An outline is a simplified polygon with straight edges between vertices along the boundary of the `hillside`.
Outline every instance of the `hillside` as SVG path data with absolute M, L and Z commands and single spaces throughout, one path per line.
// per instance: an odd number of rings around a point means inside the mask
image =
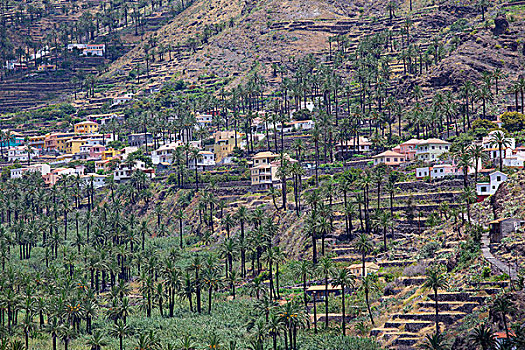
M 344 44 L 344 51 L 351 56 L 355 53 L 358 42 L 367 36 L 376 33 L 392 33 L 391 40 L 399 44 L 392 50 L 385 49 L 384 55 L 392 58 L 391 67 L 396 79 L 404 83 L 400 93 L 417 83 L 426 88 L 438 88 L 457 87 L 465 81 L 480 78 L 483 71 L 491 71 L 498 68 L 509 76 L 516 76 L 523 67 L 522 52 L 523 46 L 518 39 L 524 34 L 525 26 L 518 7 L 501 7 L 503 2 L 494 2 L 489 15 L 493 15 L 501 9 L 511 14 L 516 9 L 508 32 L 496 37 L 492 33 L 492 24 L 485 25 L 474 2 L 466 3 L 471 6 L 456 7 L 445 2 L 438 6 L 428 6 L 422 1 L 414 1 L 414 11 L 408 15 L 408 2 L 396 9 L 394 19 L 389 19 L 386 2 L 377 1 L 367 5 L 362 2 L 306 1 L 213 2 L 199 1 L 182 13 L 173 21 L 158 31 L 159 45 L 176 47 L 172 60 L 166 59 L 150 63 L 150 79 L 144 80 L 142 84 L 162 82 L 172 77 L 198 84 L 199 78 L 210 77 L 212 82 L 219 82 L 232 88 L 244 81 L 247 75 L 256 71 L 268 81 L 268 90 L 274 90 L 281 79 L 275 72 L 275 64 L 286 69 L 292 59 L 311 54 L 321 61 L 329 61 L 331 45 L 333 57 L 340 48 L 340 39 Z M 443 44 L 448 52 L 443 53 L 446 57 L 435 67 L 421 69 L 421 76 L 405 75 L 400 54 L 407 44 L 400 45 L 404 40 L 408 26 L 408 42 L 424 52 L 436 39 Z M 122 75 L 136 68 L 136 64 L 146 65 L 145 60 L 146 54 L 142 43 L 111 65 L 109 72 L 104 75 L 114 81 L 124 81 Z M 194 39 L 202 35 L 206 27 L 228 23 L 223 29 L 214 31 L 212 35 L 196 47 Z M 344 75 L 351 76 L 353 65 L 351 61 L 338 68 Z

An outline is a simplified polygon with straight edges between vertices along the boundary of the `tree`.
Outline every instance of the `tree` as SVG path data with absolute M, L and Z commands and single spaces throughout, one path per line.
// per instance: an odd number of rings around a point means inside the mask
M 312 264 L 310 261 L 306 260 L 299 260 L 294 266 L 294 271 L 301 277 L 303 288 L 303 295 L 305 307 L 305 310 L 307 307 L 307 283 L 308 275 L 309 277 L 312 273 Z
M 103 335 L 100 330 L 95 330 L 91 336 L 88 339 L 86 343 L 88 345 L 91 347 L 91 350 L 102 350 L 103 345 L 104 346 L 108 344 L 105 340 Z
M 182 208 L 177 208 L 174 216 L 179 222 L 179 243 L 181 250 L 183 247 L 183 220 L 187 218 L 186 217 Z
M 427 270 L 426 275 L 426 279 L 424 284 L 424 288 L 432 289 L 434 294 L 435 308 L 435 316 L 436 334 L 440 334 L 439 327 L 439 312 L 438 293 L 439 289 L 443 289 L 448 287 L 448 283 L 444 274 L 442 274 L 440 270 L 436 268 L 432 268 Z
M 324 276 L 325 292 L 324 298 L 325 304 L 325 312 L 326 316 L 325 321 L 325 328 L 328 328 L 328 323 L 329 319 L 328 314 L 328 303 L 329 299 L 328 294 L 328 280 L 330 276 L 333 272 L 334 264 L 333 260 L 327 257 L 323 257 L 320 261 L 319 267 L 320 271 L 320 273 Z
M 478 325 L 472 332 L 468 337 L 469 344 L 474 345 L 477 349 L 480 345 L 483 350 L 487 350 L 492 349 L 496 346 L 496 338 L 494 333 L 492 329 L 488 325 L 484 323 L 485 324 Z
M 369 315 L 370 320 L 373 326 L 375 324 L 371 310 L 370 301 L 370 294 L 375 293 L 379 290 L 379 286 L 377 282 L 377 277 L 374 273 L 370 273 L 365 275 L 361 278 L 361 284 L 360 288 L 363 292 L 365 296 L 365 301 Z
M 504 170 L 503 169 L 503 149 L 509 147 L 510 147 L 511 143 L 510 139 L 506 137 L 505 133 L 502 131 L 496 131 L 491 135 L 490 139 L 490 143 L 492 147 L 497 146 L 499 151 L 499 163 L 500 171 Z
M 467 215 L 468 221 L 470 224 L 471 220 L 471 204 L 476 202 L 476 191 L 471 187 L 466 187 L 461 194 L 462 199 L 465 201 L 467 210 Z
M 479 182 L 478 181 L 478 169 L 483 165 L 483 161 L 487 160 L 488 156 L 484 150 L 483 146 L 479 145 L 474 145 L 469 149 L 470 157 L 474 161 L 475 179 L 475 183 Z
M 485 21 L 485 13 L 488 7 L 489 5 L 490 7 L 490 1 L 488 0 L 478 0 L 477 2 L 477 6 L 479 10 L 480 8 L 482 15 L 482 21 Z
M 434 333 L 432 334 L 427 334 L 424 341 L 420 346 L 420 349 L 425 350 L 449 350 L 450 346 L 443 335 L 441 334 Z
M 364 277 L 366 274 L 365 270 L 366 256 L 369 253 L 373 250 L 372 242 L 369 239 L 367 234 L 366 233 L 362 233 L 358 238 L 357 242 L 354 245 L 357 251 L 361 254 L 362 258 L 362 276 Z
M 383 248 L 385 252 L 388 250 L 387 243 L 387 229 L 392 226 L 393 222 L 389 212 L 384 210 L 380 210 L 377 216 L 377 224 L 383 231 Z
M 246 249 L 244 244 L 245 236 L 245 224 L 249 217 L 247 208 L 241 205 L 238 210 L 236 214 L 236 218 L 240 224 L 240 233 L 241 233 L 240 237 L 241 259 L 241 273 L 243 277 L 246 277 Z
M 345 288 L 354 287 L 355 280 L 355 276 L 346 268 L 341 268 L 343 269 L 338 269 L 334 271 L 333 276 L 333 286 L 341 286 L 342 292 L 341 298 L 342 302 L 341 301 L 342 311 L 342 335 L 345 336 L 346 334 L 346 324 L 345 301 Z
M 501 316 L 503 321 L 506 334 L 508 339 L 510 339 L 510 336 L 507 321 L 507 315 L 512 315 L 515 311 L 515 306 L 508 294 L 502 294 L 497 297 L 493 303 L 492 309 L 495 313 L 499 313 Z
M 118 319 L 116 323 L 115 322 L 110 330 L 110 335 L 118 338 L 119 340 L 119 350 L 123 350 L 123 338 L 131 333 L 131 327 L 124 323 L 123 320 Z

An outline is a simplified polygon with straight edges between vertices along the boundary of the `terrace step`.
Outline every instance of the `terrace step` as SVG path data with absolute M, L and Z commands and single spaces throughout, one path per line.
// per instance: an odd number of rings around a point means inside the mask
M 390 328 L 385 326 L 384 328 L 373 328 L 370 332 L 370 336 L 377 337 L 382 334 L 386 333 L 390 333 L 399 332 L 399 329 L 397 328 Z
M 438 311 L 459 311 L 468 313 L 472 312 L 475 308 L 479 306 L 479 303 L 475 302 L 449 301 L 438 301 Z M 425 308 L 432 309 L 436 306 L 434 301 L 422 301 L 417 303 L 421 308 Z
M 417 338 L 418 336 L 418 334 L 417 333 L 409 332 L 405 332 L 397 330 L 396 332 L 389 332 L 383 333 L 382 338 L 383 340 L 388 341 L 396 338 L 403 337 L 413 337 Z
M 398 337 L 393 343 L 393 345 L 402 346 L 412 346 L 416 344 L 419 340 L 419 337 Z
M 433 321 L 406 320 L 389 320 L 384 325 L 385 329 L 403 329 L 408 332 L 418 332 L 422 329 L 434 325 Z
M 435 312 L 430 312 L 422 311 L 424 312 L 410 313 L 404 314 L 400 313 L 394 314 L 393 317 L 394 320 L 402 319 L 405 320 L 430 321 L 435 320 Z M 466 316 L 466 312 L 454 311 L 443 312 L 439 313 L 438 318 L 439 321 L 449 325 Z

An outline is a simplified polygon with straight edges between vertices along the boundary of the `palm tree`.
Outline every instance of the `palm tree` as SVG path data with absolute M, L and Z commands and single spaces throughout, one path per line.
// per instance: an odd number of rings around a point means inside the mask
M 487 350 L 492 349 L 496 346 L 496 338 L 494 333 L 492 329 L 488 325 L 484 323 L 475 328 L 471 334 L 468 337 L 469 344 L 474 345 L 477 349 L 480 345 L 483 350 Z
M 329 277 L 333 272 L 334 264 L 333 260 L 327 257 L 323 257 L 320 261 L 319 267 L 320 271 L 324 278 L 325 290 L 324 300 L 325 302 L 325 328 L 328 328 L 328 320 L 329 322 L 328 313 L 328 299 L 329 301 L 328 292 L 328 281 Z
M 248 211 L 246 207 L 241 205 L 238 210 L 236 214 L 236 219 L 239 221 L 240 225 L 240 231 L 241 235 L 240 236 L 241 258 L 241 273 L 244 278 L 246 275 L 246 256 L 244 243 L 245 235 L 245 224 L 249 218 Z
M 342 310 L 342 335 L 345 336 L 346 334 L 346 324 L 345 301 L 345 288 L 347 287 L 349 288 L 354 286 L 355 281 L 355 277 L 348 269 L 342 268 L 334 271 L 333 278 L 333 286 L 341 286 L 342 292 L 341 302 Z
M 182 208 L 178 208 L 175 213 L 174 216 L 179 222 L 179 236 L 180 240 L 179 244 L 181 249 L 183 248 L 183 221 L 186 217 Z
M 475 202 L 476 200 L 476 191 L 471 187 L 468 187 L 464 188 L 462 193 L 461 196 L 464 201 L 465 201 L 467 210 L 467 215 L 468 221 L 470 224 L 471 220 L 471 204 Z
M 267 325 L 267 329 L 269 333 L 272 338 L 273 350 L 277 350 L 277 338 L 284 328 L 284 324 L 282 318 L 280 317 L 276 314 L 272 312 L 272 313 L 269 314 L 269 318 L 266 324 Z
M 474 145 L 469 149 L 470 157 L 474 161 L 475 179 L 475 183 L 479 182 L 478 181 L 478 171 L 479 167 L 488 157 L 487 153 L 484 150 L 483 146 L 479 145 Z
M 372 251 L 373 250 L 373 246 L 366 233 L 362 233 L 358 238 L 357 242 L 355 243 L 355 247 L 358 252 L 362 255 L 362 274 L 363 278 L 366 275 L 365 268 L 366 255 Z
M 317 215 L 315 210 L 313 210 L 310 214 L 307 219 L 307 223 L 306 230 L 310 236 L 312 240 L 312 261 L 313 265 L 317 265 L 317 224 Z
M 100 330 L 95 330 L 91 336 L 89 338 L 86 343 L 88 345 L 91 347 L 91 350 L 102 350 L 103 345 L 104 346 L 108 344 L 107 343 L 104 338 L 104 337 Z
M 123 350 L 123 338 L 131 333 L 131 327 L 124 323 L 123 320 L 119 319 L 116 323 L 115 322 L 109 332 L 111 336 L 118 337 L 119 341 L 119 350 Z
M 503 149 L 511 146 L 511 140 L 504 135 L 506 134 L 502 131 L 497 131 L 493 133 L 492 134 L 490 138 L 490 143 L 492 147 L 497 146 L 499 150 L 499 161 L 500 171 L 504 170 L 503 169 Z
M 301 276 L 302 283 L 303 287 L 303 293 L 305 308 L 307 308 L 307 292 L 306 294 L 307 287 L 307 283 L 308 275 L 309 277 L 312 273 L 312 264 L 310 261 L 306 260 L 300 260 L 294 265 L 295 269 L 294 269 L 297 274 L 297 275 Z
M 378 219 L 377 223 L 380 228 L 382 228 L 383 232 L 383 243 L 384 247 L 383 247 L 385 252 L 388 250 L 387 245 L 387 229 L 392 226 L 393 222 L 389 212 L 384 210 L 381 210 L 378 214 L 377 219 Z
M 57 338 L 60 331 L 61 325 L 58 320 L 57 317 L 53 317 L 50 319 L 48 319 L 48 322 L 45 327 L 47 331 L 51 334 L 52 340 L 52 349 L 55 350 L 57 349 Z
M 438 311 L 439 313 L 438 294 L 438 289 L 444 289 L 448 287 L 448 283 L 445 275 L 440 272 L 437 268 L 427 269 L 425 284 L 424 282 L 424 288 L 432 289 L 434 293 L 435 309 L 435 316 L 436 334 L 439 334 L 439 316 Z
M 375 325 L 370 305 L 370 294 L 379 291 L 379 286 L 377 282 L 377 277 L 374 273 L 370 273 L 362 276 L 361 280 L 362 282 L 360 288 L 363 292 L 365 297 L 365 301 L 369 315 L 372 325 Z
M 507 315 L 510 315 L 514 313 L 515 309 L 514 303 L 513 303 L 508 294 L 502 294 L 496 298 L 492 306 L 492 310 L 496 313 L 500 313 L 504 323 L 505 332 L 506 330 L 507 339 L 510 339 L 509 331 L 507 323 Z
M 427 334 L 424 341 L 420 346 L 419 348 L 423 350 L 449 350 L 450 346 L 443 335 L 434 333 L 432 334 Z

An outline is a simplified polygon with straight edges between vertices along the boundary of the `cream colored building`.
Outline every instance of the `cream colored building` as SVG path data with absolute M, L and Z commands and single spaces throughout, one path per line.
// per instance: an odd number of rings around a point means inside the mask
M 223 159 L 227 157 L 232 153 L 234 149 L 236 144 L 236 140 L 235 131 L 217 131 L 214 135 L 214 139 L 215 139 L 213 152 L 215 155 L 215 162 L 220 163 Z M 241 148 L 241 138 L 243 134 L 237 132 L 237 147 Z

